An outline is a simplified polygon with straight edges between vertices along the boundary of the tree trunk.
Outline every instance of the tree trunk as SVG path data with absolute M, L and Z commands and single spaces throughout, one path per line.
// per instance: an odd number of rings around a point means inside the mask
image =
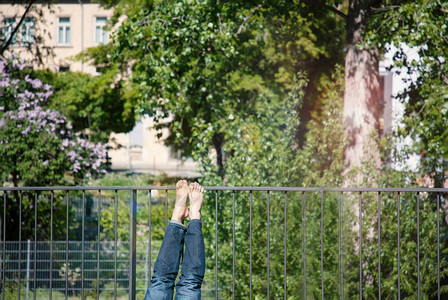
M 362 0 L 352 0 L 349 5 L 349 9 L 347 17 L 346 34 L 347 42 L 345 65 L 345 87 L 343 116 L 346 135 L 349 140 L 344 153 L 344 174 L 348 176 L 345 182 L 345 186 L 360 185 L 364 180 L 363 176 L 357 169 L 367 160 L 373 160 L 375 167 L 381 167 L 381 162 L 378 147 L 377 148 L 378 124 L 379 116 L 381 112 L 380 101 L 379 58 L 379 53 L 377 49 L 367 49 L 359 46 L 363 41 L 363 32 L 370 13 L 370 5 Z M 353 170 L 354 174 L 350 174 Z
M 224 178 L 225 171 L 224 168 L 224 159 L 222 146 L 224 137 L 222 133 L 215 133 L 212 140 L 216 152 L 217 158 L 216 156 L 216 161 L 218 168 L 218 173 L 221 178 Z

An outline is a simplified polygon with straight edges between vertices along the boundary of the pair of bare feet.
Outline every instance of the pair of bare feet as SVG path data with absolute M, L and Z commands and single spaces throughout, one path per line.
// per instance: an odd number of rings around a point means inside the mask
M 176 196 L 175 207 L 171 219 L 176 221 L 183 222 L 185 218 L 190 217 L 190 220 L 196 219 L 201 220 L 201 211 L 203 200 L 204 192 L 204 188 L 196 182 L 189 185 L 186 180 L 179 180 L 176 185 Z M 187 203 L 187 197 L 190 201 L 190 207 L 188 210 Z

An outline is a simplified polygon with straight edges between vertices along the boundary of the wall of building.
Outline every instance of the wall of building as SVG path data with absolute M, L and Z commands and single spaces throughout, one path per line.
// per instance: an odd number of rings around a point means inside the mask
M 70 58 L 75 56 L 87 48 L 96 46 L 95 38 L 95 34 L 97 18 L 109 18 L 113 15 L 113 11 L 102 8 L 99 4 L 93 3 L 86 3 L 80 4 L 76 1 L 65 1 L 68 3 L 56 3 L 50 6 L 42 4 L 35 4 L 36 8 L 30 11 L 29 16 L 36 19 L 35 30 L 43 39 L 42 46 L 47 46 L 53 48 L 54 56 L 42 56 L 44 67 L 57 71 L 62 67 L 68 67 L 72 71 L 80 71 L 95 75 L 96 71 L 96 67 L 80 61 L 75 61 Z M 25 5 L 20 5 L 0 4 L 0 19 L 10 18 L 15 17 L 17 24 L 25 9 Z M 70 36 L 70 43 L 59 43 L 59 22 L 61 18 L 69 18 Z M 32 59 L 31 55 L 26 48 L 18 44 L 11 46 L 10 50 L 20 54 L 20 56 L 26 59 Z M 37 17 L 37 11 L 42 11 L 43 17 Z M 20 32 L 17 38 L 20 39 Z

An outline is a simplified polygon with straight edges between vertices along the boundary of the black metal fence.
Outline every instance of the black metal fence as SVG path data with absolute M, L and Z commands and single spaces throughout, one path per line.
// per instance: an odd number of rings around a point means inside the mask
M 426 188 L 290 188 L 268 187 L 207 187 L 203 211 L 203 227 L 206 244 L 206 275 L 203 287 L 203 299 L 325 299 L 388 299 L 448 299 L 448 247 L 445 197 L 448 189 Z M 142 299 L 150 280 L 153 265 L 166 228 L 175 193 L 175 187 L 42 187 L 0 188 L 1 283 L 1 299 L 118 299 L 122 298 Z

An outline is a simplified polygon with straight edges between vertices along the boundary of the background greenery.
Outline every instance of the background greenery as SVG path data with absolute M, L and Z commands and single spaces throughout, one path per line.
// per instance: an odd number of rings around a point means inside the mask
M 46 71 L 25 71 L 53 85 L 54 93 L 48 106 L 62 113 L 90 140 L 106 142 L 111 131 L 128 132 L 140 114 L 148 114 L 157 120 L 156 130 L 169 129 L 170 135 L 165 143 L 181 151 L 182 155 L 200 162 L 201 185 L 341 187 L 353 174 L 344 171 L 344 150 L 351 141 L 345 135 L 343 122 L 345 55 L 347 36 L 347 18 L 354 4 L 371 3 L 372 7 L 364 7 L 367 16 L 362 28 L 363 44 L 356 45 L 383 53 L 393 47 L 397 49 L 391 66 L 411 74 L 409 87 L 397 98 L 404 104 L 405 112 L 401 125 L 388 138 L 375 133 L 371 147 L 381 154 L 380 166 L 368 155 L 355 173 L 362 175 L 362 186 L 381 187 L 441 186 L 446 171 L 447 147 L 447 28 L 446 24 L 448 4 L 437 0 L 402 1 L 263 1 L 169 0 L 165 1 L 104 1 L 104 5 L 116 8 L 110 26 L 118 26 L 111 43 L 82 53 L 77 57 L 105 67 L 102 74 L 95 78 L 79 73 L 56 74 Z M 434 194 L 382 193 L 381 198 L 381 279 L 383 299 L 395 299 L 397 294 L 398 250 L 397 241 L 398 229 L 401 236 L 401 298 L 416 298 L 417 274 L 417 202 L 420 216 L 421 291 L 424 299 L 432 299 L 437 297 L 436 243 L 441 242 L 442 298 L 448 294 L 446 222 L 441 221 L 441 235 L 436 236 L 437 200 Z M 283 278 L 283 256 L 284 194 L 271 192 L 269 196 L 271 298 L 283 297 L 283 282 L 287 281 L 289 299 L 301 299 L 303 294 L 303 260 L 306 259 L 306 298 L 320 298 L 320 241 L 321 195 L 317 193 L 287 193 L 287 279 Z M 235 298 L 247 298 L 249 291 L 249 192 L 208 192 L 203 213 L 207 260 L 207 271 L 203 289 L 207 297 L 214 294 L 215 235 L 218 234 L 219 264 L 218 285 L 220 297 L 227 299 L 232 296 L 232 279 L 236 281 Z M 324 193 L 324 286 L 327 299 L 339 296 L 338 234 L 340 225 L 343 233 L 342 245 L 344 297 L 357 298 L 359 279 L 358 194 L 344 194 L 340 215 L 341 194 Z M 376 300 L 378 281 L 378 193 L 363 193 L 361 210 L 363 216 L 362 227 L 363 297 Z M 267 239 L 267 193 L 253 192 L 252 238 L 253 242 L 253 294 L 259 299 L 266 299 Z M 121 185 L 152 184 L 155 178 L 110 175 L 91 183 L 103 185 Z M 162 200 L 152 206 L 152 239 L 160 242 L 164 233 L 165 207 Z M 139 193 L 139 241 L 144 245 L 148 232 L 149 207 L 145 193 Z M 113 209 L 109 206 L 104 209 L 101 220 L 102 240 L 113 239 Z M 119 237 L 128 240 L 126 195 L 122 195 L 119 213 Z M 423 156 L 417 171 L 394 167 L 405 164 L 411 153 Z M 232 273 L 232 245 L 236 249 L 235 278 Z M 415 59 L 407 56 L 409 46 L 419 54 Z M 306 216 L 306 242 L 303 236 L 303 215 Z M 65 212 L 62 199 L 55 210 Z M 235 224 L 232 216 L 233 195 L 235 199 Z M 113 199 L 113 193 L 105 192 L 104 198 Z M 218 218 L 218 232 L 215 232 L 215 212 Z M 411 140 L 410 147 L 403 147 L 405 139 Z M 426 174 L 434 181 L 421 182 Z M 166 179 L 163 183 L 174 184 L 175 179 Z M 170 122 L 163 121 L 169 115 L 174 116 Z M 233 223 L 235 227 L 235 245 L 233 245 Z M 24 231 L 24 236 L 32 236 L 31 231 Z M 345 20 L 335 9 L 347 15 Z M 218 196 L 218 212 L 214 211 Z

